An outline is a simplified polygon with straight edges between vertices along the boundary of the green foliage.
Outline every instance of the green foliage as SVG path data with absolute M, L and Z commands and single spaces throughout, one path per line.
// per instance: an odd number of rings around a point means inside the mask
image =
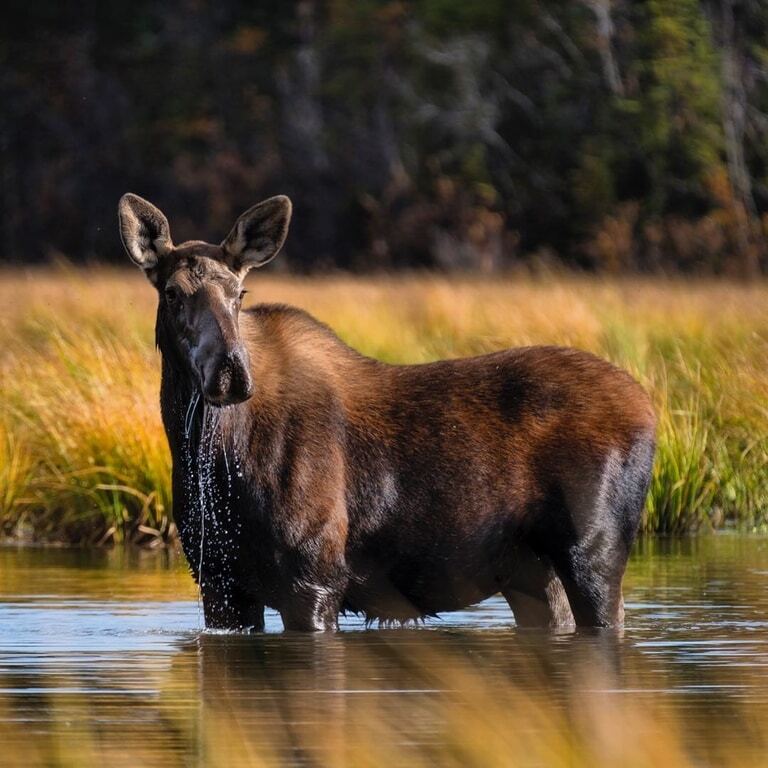
M 647 531 L 669 533 L 684 533 L 709 527 L 713 504 L 718 492 L 713 476 L 711 459 L 712 441 L 711 427 L 704 421 L 698 401 L 694 399 L 689 402 L 685 408 L 663 409 L 658 435 L 657 456 L 643 526 Z
M 768 16 L 758 3 L 738 4 L 730 34 L 723 33 L 723 5 L 713 0 L 667 0 L 552 3 L 539 0 L 344 0 L 300 2 L 141 3 L 92 5 L 87 13 L 71 3 L 10 4 L 0 36 L 4 112 L 0 116 L 4 248 L 16 259 L 42 259 L 61 252 L 73 259 L 121 259 L 112 228 L 115 202 L 128 187 L 155 198 L 171 216 L 177 238 L 223 236 L 236 214 L 259 198 L 280 190 L 293 196 L 298 215 L 286 255 L 295 269 L 442 266 L 499 270 L 535 252 L 555 253 L 567 263 L 607 269 L 668 268 L 734 272 L 747 263 L 765 267 L 761 218 L 766 212 L 768 86 L 760 73 L 765 69 Z M 728 114 L 722 65 L 729 50 L 740 68 L 745 124 Z M 756 194 L 744 204 L 743 180 L 726 161 L 724 125 L 730 124 Z M 619 249 L 610 245 L 618 229 L 625 241 Z
M 414 0 L 413 7 L 415 14 L 431 32 L 437 35 L 493 32 L 508 21 L 512 12 L 522 10 L 518 7 L 526 4 L 504 0 L 485 0 L 481 2 L 466 2 L 466 0 Z
M 639 130 L 638 150 L 646 160 L 650 189 L 647 201 L 650 214 L 660 215 L 679 202 L 672 199 L 676 187 L 685 186 L 693 200 L 706 198 L 705 179 L 722 161 L 722 131 L 720 126 L 721 88 L 719 76 L 719 59 L 714 48 L 711 27 L 697 0 L 650 0 L 645 6 L 645 18 L 639 32 L 640 55 L 630 71 L 637 78 L 639 86 L 633 100 L 637 103 L 624 104 L 619 113 L 628 118 L 637 117 L 632 121 Z
M 717 284 L 579 280 L 451 280 L 433 277 L 363 280 L 340 278 L 317 280 L 272 279 L 259 275 L 250 288 L 258 300 L 285 301 L 308 309 L 363 353 L 393 363 L 419 363 L 440 358 L 480 354 L 511 346 L 548 343 L 576 346 L 600 354 L 632 372 L 651 391 L 659 418 L 657 457 L 643 530 L 680 533 L 732 525 L 761 530 L 768 522 L 768 292 L 764 285 L 751 289 Z M 0 300 L 8 315 L 0 327 L 0 397 L 5 407 L 0 424 L 0 530 L 34 539 L 88 542 L 127 540 L 148 543 L 172 536 L 169 458 L 158 410 L 159 362 L 152 346 L 153 291 L 139 274 L 75 273 L 26 281 L 9 275 L 0 280 Z

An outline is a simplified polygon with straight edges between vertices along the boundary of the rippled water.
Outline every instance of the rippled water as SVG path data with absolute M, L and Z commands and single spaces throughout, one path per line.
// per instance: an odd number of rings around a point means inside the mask
M 363 621 L 350 616 L 342 621 L 343 632 L 333 636 L 282 635 L 279 617 L 269 612 L 266 635 L 205 634 L 196 594 L 183 562 L 164 553 L 0 549 L 0 727 L 5 743 L 62 732 L 117 750 L 129 742 L 140 745 L 147 763 L 166 764 L 170 756 L 192 765 L 203 756 L 206 721 L 225 714 L 225 722 L 269 740 L 272 728 L 281 735 L 274 762 L 312 763 L 314 758 L 300 747 L 301 733 L 336 710 L 345 735 L 361 704 L 375 699 L 380 711 L 400 711 L 419 702 L 408 739 L 433 739 L 441 724 L 428 714 L 430 703 L 448 688 L 461 697 L 467 664 L 476 672 L 471 685 L 507 681 L 524 690 L 543 690 L 554 701 L 572 702 L 587 694 L 614 700 L 648 701 L 705 751 L 712 741 L 744 739 L 744 710 L 768 723 L 768 538 L 724 535 L 684 540 L 646 540 L 632 559 L 625 584 L 627 614 L 625 631 L 557 634 L 515 629 L 507 605 L 497 597 L 467 611 L 428 621 L 423 627 L 398 630 L 365 629 Z

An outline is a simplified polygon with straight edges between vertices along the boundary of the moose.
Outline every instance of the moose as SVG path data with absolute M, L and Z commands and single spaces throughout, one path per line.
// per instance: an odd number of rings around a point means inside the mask
M 206 626 L 263 631 L 265 606 L 279 611 L 285 630 L 324 631 L 337 629 L 339 613 L 354 611 L 374 623 L 405 623 L 466 607 L 501 592 L 520 627 L 610 627 L 623 623 L 622 579 L 650 483 L 655 447 L 655 415 L 648 395 L 628 373 L 584 351 L 550 346 L 515 348 L 481 356 L 415 365 L 388 365 L 352 350 L 328 327 L 300 309 L 273 303 L 242 309 L 246 273 L 273 260 L 286 239 L 293 206 L 286 196 L 271 197 L 243 213 L 220 246 L 196 240 L 174 245 L 166 215 L 138 195 L 124 194 L 119 203 L 120 234 L 127 252 L 157 290 L 156 342 L 162 358 L 161 413 L 172 457 L 173 512 L 184 551 L 201 592 Z

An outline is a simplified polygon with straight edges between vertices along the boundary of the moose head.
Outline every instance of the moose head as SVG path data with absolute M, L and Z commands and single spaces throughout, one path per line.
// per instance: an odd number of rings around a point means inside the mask
M 254 206 L 241 215 L 224 241 L 219 245 L 191 240 L 174 247 L 167 218 L 159 209 L 139 196 L 128 193 L 121 198 L 118 209 L 122 242 L 133 262 L 142 269 L 159 294 L 157 337 L 162 354 L 184 369 L 208 402 L 214 405 L 228 405 L 246 401 L 254 392 L 247 348 L 241 337 L 238 317 L 244 292 L 242 281 L 251 268 L 264 266 L 277 255 L 285 240 L 291 215 L 291 201 L 285 196 L 272 197 Z

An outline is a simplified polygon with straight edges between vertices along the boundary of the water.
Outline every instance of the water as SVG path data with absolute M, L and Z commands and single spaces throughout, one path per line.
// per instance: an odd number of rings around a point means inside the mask
M 273 744 L 273 763 L 313 764 L 318 758 L 305 743 L 314 726 L 322 722 L 322 743 L 360 732 L 373 702 L 381 715 L 409 713 L 401 737 L 416 742 L 443 738 L 445 725 L 433 705 L 448 693 L 459 700 L 474 695 L 473 686 L 508 684 L 565 706 L 589 696 L 618 704 L 647 702 L 703 753 L 745 741 L 744 714 L 768 724 L 768 538 L 726 535 L 683 540 L 649 540 L 641 543 L 631 562 L 625 585 L 627 616 L 624 632 L 553 633 L 515 629 L 507 605 L 499 598 L 411 629 L 367 631 L 361 618 L 346 617 L 337 636 L 282 635 L 279 616 L 269 611 L 264 636 L 204 633 L 196 592 L 182 559 L 163 553 L 13 549 L 0 550 L 0 740 L 10 748 L 27 748 L 30 734 L 40 743 L 54 737 L 119 752 L 129 744 L 142 755 L 127 763 L 198 764 L 220 737 L 216 755 L 246 734 L 249 742 Z
M 182 456 L 184 468 L 182 486 L 188 512 L 186 520 L 180 531 L 182 540 L 186 541 L 193 558 L 201 595 L 209 589 L 221 598 L 221 604 L 217 603 L 215 608 L 208 607 L 210 621 L 224 627 L 230 625 L 227 615 L 235 584 L 229 555 L 235 548 L 234 543 L 241 535 L 241 521 L 232 519 L 233 487 L 230 460 L 237 477 L 242 477 L 239 458 L 232 445 L 224 447 L 221 426 L 221 416 L 226 408 L 214 408 L 201 401 L 200 392 L 194 392 L 186 409 Z M 196 435 L 196 419 L 198 410 L 200 414 Z

